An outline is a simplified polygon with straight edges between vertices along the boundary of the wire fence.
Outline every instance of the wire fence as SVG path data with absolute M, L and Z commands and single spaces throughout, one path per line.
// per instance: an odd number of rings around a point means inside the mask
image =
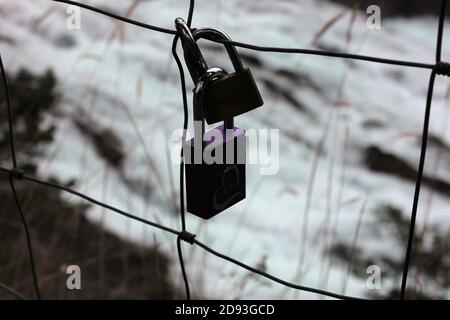
M 214 250 L 204 243 L 197 239 L 195 234 L 189 232 L 186 228 L 184 197 L 184 174 L 183 151 L 181 149 L 180 180 L 180 205 L 181 231 L 144 219 L 90 197 L 71 188 L 37 178 L 26 174 L 17 163 L 14 136 L 13 118 L 9 88 L 2 59 L 0 54 L 0 64 L 7 105 L 10 147 L 11 151 L 12 168 L 0 167 L 0 171 L 8 176 L 12 193 L 24 227 L 33 281 L 37 299 L 42 299 L 36 270 L 32 244 L 28 224 L 20 201 L 17 195 L 15 184 L 15 180 L 23 180 L 35 184 L 64 191 L 99 206 L 149 226 L 165 231 L 177 237 L 177 248 L 180 265 L 185 286 L 187 299 L 191 299 L 188 277 L 185 269 L 182 251 L 182 241 L 198 247 L 215 256 L 284 286 L 294 289 L 308 292 L 343 300 L 363 300 L 363 298 L 349 296 L 293 283 L 281 279 Z M 236 41 L 207 39 L 210 41 L 256 51 L 312 55 L 348 59 L 398 66 L 427 69 L 431 71 L 428 88 L 424 117 L 421 149 L 409 228 L 399 299 L 404 300 L 406 296 L 406 289 L 413 245 L 417 213 L 427 149 L 429 126 L 435 80 L 438 75 L 450 77 L 450 63 L 442 61 L 442 48 L 447 0 L 442 0 L 440 9 L 436 51 L 436 58 L 434 63 L 423 63 L 411 61 L 395 60 L 377 57 L 298 48 L 285 48 L 260 46 Z M 182 64 L 177 52 L 177 45 L 179 38 L 176 30 L 168 29 L 148 24 L 128 18 L 94 7 L 85 4 L 67 0 L 51 0 L 76 6 L 146 29 L 174 36 L 172 48 L 172 53 L 178 67 L 181 85 L 184 115 L 183 127 L 186 131 L 188 124 L 188 107 L 185 78 Z M 0 282 L 0 288 L 20 299 L 28 299 L 28 298 L 6 285 Z M 190 28 L 194 12 L 195 0 L 190 0 L 187 23 Z M 183 142 L 187 139 L 184 134 Z

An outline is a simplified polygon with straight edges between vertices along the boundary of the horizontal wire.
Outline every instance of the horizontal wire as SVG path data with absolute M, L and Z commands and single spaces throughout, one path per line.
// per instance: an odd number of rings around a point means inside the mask
M 31 299 L 18 292 L 14 289 L 2 283 L 0 283 L 0 289 L 9 293 L 13 295 L 21 300 L 29 300 Z
M 171 233 L 177 235 L 180 233 L 173 229 L 145 219 L 138 217 L 119 209 L 99 201 L 79 192 L 67 187 L 51 182 L 45 181 L 24 174 L 20 177 L 23 179 L 35 183 L 62 190 L 77 196 L 87 201 L 110 210 L 132 219 L 140 222 L 163 230 Z M 2 167 L 0 167 L 0 171 L 6 173 L 10 173 L 13 171 Z
M 176 30 L 173 30 L 144 23 L 136 20 L 124 17 L 96 7 L 73 1 L 67 0 L 50 0 L 53 1 L 63 3 L 76 6 L 107 16 L 136 26 L 155 31 L 163 33 L 175 35 L 177 33 Z
M 234 259 L 224 254 L 218 252 L 212 249 L 198 240 L 194 240 L 193 243 L 194 244 L 216 256 L 226 260 L 252 272 L 256 273 L 278 283 L 291 288 L 303 291 L 315 293 L 343 300 L 365 300 L 361 298 L 356 298 L 322 290 L 294 284 L 288 282 L 280 279 L 265 272 L 256 269 Z M 68 192 L 96 205 L 100 206 L 142 223 L 149 225 L 178 236 L 182 235 L 182 232 L 173 229 L 147 220 L 139 217 L 99 201 L 65 186 L 62 186 L 52 182 L 45 181 L 23 174 L 22 179 L 27 180 L 31 182 L 61 190 Z M 0 166 L 0 172 L 10 174 L 14 171 Z
M 367 299 L 353 297 L 334 293 L 327 291 L 295 284 L 285 281 L 267 273 L 263 271 L 256 269 L 245 264 L 226 255 L 220 253 L 214 250 L 201 242 L 197 240 L 194 240 L 194 244 L 198 245 L 200 247 L 210 253 L 220 258 L 230 262 L 243 268 L 247 270 L 260 275 L 280 284 L 284 285 L 284 286 L 303 291 L 319 294 L 342 300 L 365 300 Z
M 289 53 L 310 55 L 323 56 L 365 61 L 384 64 L 427 69 L 433 69 L 435 65 L 425 63 L 410 61 L 382 58 L 371 56 L 335 52 L 309 49 L 295 48 L 273 47 L 256 45 L 243 42 L 215 39 L 207 39 L 213 42 L 225 44 L 229 44 L 234 46 L 256 51 L 267 52 Z M 115 19 L 147 29 L 172 35 L 176 35 L 178 31 L 148 24 L 118 15 L 112 13 L 95 7 L 69 0 L 50 0 L 52 1 L 64 3 L 77 6 L 89 10 L 108 16 Z
M 376 57 L 372 56 L 360 55 L 348 53 L 344 53 L 318 50 L 310 49 L 294 48 L 272 47 L 255 45 L 246 43 L 229 40 L 213 39 L 206 39 L 213 42 L 224 44 L 227 44 L 251 50 L 265 52 L 290 53 L 295 53 L 300 54 L 322 56 L 342 58 L 355 60 L 359 60 L 371 62 L 384 64 L 418 68 L 429 69 L 433 69 L 435 65 L 433 64 L 423 63 L 412 61 L 399 60 Z

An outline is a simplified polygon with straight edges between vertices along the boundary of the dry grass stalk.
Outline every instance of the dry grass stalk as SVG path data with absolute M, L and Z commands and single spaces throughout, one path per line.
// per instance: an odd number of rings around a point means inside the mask
M 38 29 L 55 11 L 55 10 L 54 6 L 50 6 L 52 7 L 47 8 L 43 13 L 36 18 L 33 24 L 33 28 L 36 29 Z
M 316 177 L 318 167 L 328 135 L 331 126 L 334 118 L 334 110 L 329 111 L 328 118 L 322 136 L 319 141 L 317 145 L 313 156 L 306 194 L 305 203 L 303 212 L 302 223 L 300 228 L 301 232 L 301 239 L 299 249 L 299 258 L 296 272 L 294 282 L 299 282 L 302 276 L 306 250 L 307 241 L 308 237 L 309 219 L 309 214 L 311 207 L 312 199 Z M 294 298 L 297 298 L 299 294 L 297 290 L 294 294 Z
M 322 37 L 338 22 L 348 13 L 348 9 L 344 9 L 331 18 L 324 24 L 322 26 L 315 34 L 313 39 L 311 42 L 310 46 L 316 46 Z
M 351 258 L 348 264 L 348 266 L 346 274 L 343 281 L 342 290 L 342 294 L 346 294 L 347 287 L 348 283 L 348 281 L 352 272 L 353 264 L 353 258 L 355 254 L 362 224 L 365 211 L 366 211 L 368 199 L 368 198 L 367 194 L 364 198 L 358 217 L 357 223 L 355 229 L 351 246 Z

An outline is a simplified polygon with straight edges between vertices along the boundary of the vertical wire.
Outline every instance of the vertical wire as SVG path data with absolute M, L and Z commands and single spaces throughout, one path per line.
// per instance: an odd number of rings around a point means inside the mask
M 35 263 L 34 256 L 29 228 L 28 224 L 25 217 L 24 213 L 19 200 L 14 183 L 13 176 L 9 174 L 9 179 L 11 188 L 14 198 L 16 204 L 19 211 L 21 220 L 24 227 L 24 232 L 25 230 L 28 252 L 30 260 L 32 274 L 33 278 L 33 282 L 36 293 L 38 299 L 41 300 L 41 296 L 38 282 Z
M 195 0 L 190 0 L 190 5 L 187 19 L 187 23 L 188 27 L 191 27 L 193 16 L 195 4 Z
M 188 107 L 186 91 L 186 86 L 184 72 L 182 64 L 176 50 L 179 37 L 175 36 L 172 46 L 172 53 L 177 65 L 179 70 L 181 86 L 183 103 L 183 110 L 184 116 L 183 127 L 182 144 L 180 154 L 180 209 L 182 229 L 184 232 L 186 229 L 185 215 L 184 192 L 184 146 L 186 138 L 186 133 L 188 126 Z
M 9 127 L 9 138 L 10 142 L 11 154 L 13 165 L 14 168 L 17 168 L 17 163 L 15 149 L 15 144 L 13 130 L 13 121 L 11 107 L 11 103 L 9 87 L 1 55 L 0 53 L 0 66 L 2 77 L 3 84 L 6 98 L 7 108 Z
M 401 301 L 405 299 L 407 279 L 409 268 L 411 262 L 412 246 L 413 248 L 415 226 L 417 214 L 420 193 L 423 175 L 424 166 L 425 162 L 429 127 L 429 123 L 434 86 L 436 76 L 436 72 L 433 70 L 431 74 L 430 79 L 427 97 L 427 102 L 424 119 L 424 124 L 422 138 L 421 152 L 414 195 L 412 211 L 409 231 L 407 247 L 401 286 L 400 297 Z
M 188 106 L 186 92 L 186 83 L 182 64 L 180 59 L 177 53 L 177 45 L 179 38 L 178 34 L 174 38 L 172 46 L 172 53 L 178 67 L 180 75 L 180 79 L 182 92 L 184 117 L 183 128 L 182 146 L 180 156 L 180 207 L 181 215 L 182 231 L 186 230 L 185 214 L 184 195 L 184 162 L 183 155 L 184 157 L 183 149 L 186 138 L 186 133 L 188 126 Z M 192 21 L 195 1 L 191 0 L 187 20 L 187 24 L 190 28 Z
M 428 90 L 426 106 L 424 118 L 423 130 L 421 148 L 420 158 L 415 189 L 409 230 L 407 247 L 402 278 L 400 294 L 400 300 L 404 300 L 406 295 L 406 288 L 409 269 L 410 265 L 414 239 L 414 234 L 421 187 L 426 156 L 428 137 L 432 101 L 436 76 L 436 68 L 434 68 L 431 73 Z M 442 53 L 442 47 L 446 8 L 446 0 L 442 0 L 437 39 L 436 54 L 436 63 L 440 62 Z
M 446 10 L 447 0 L 442 0 L 440 15 L 439 20 L 439 25 L 437 41 L 436 56 L 436 62 L 437 62 L 441 61 L 442 51 L 443 40 L 443 36 L 445 20 Z
M 188 126 L 188 107 L 186 91 L 186 83 L 182 64 L 176 50 L 179 37 L 177 34 L 174 38 L 172 46 L 172 53 L 179 70 L 182 94 L 184 119 L 183 124 L 182 144 L 180 154 L 180 209 L 182 232 L 186 231 L 185 205 L 184 200 L 184 154 L 183 150 L 186 139 L 186 134 Z M 186 292 L 186 299 L 191 300 L 190 289 L 185 267 L 184 262 L 181 245 L 181 233 L 177 238 L 177 248 L 179 260 Z M 191 25 L 194 11 L 195 1 L 191 0 L 188 15 L 187 24 L 190 28 Z
M 179 57 L 176 50 L 179 37 L 175 35 L 173 42 L 172 49 L 172 53 L 177 65 L 179 70 L 181 86 L 183 102 L 184 117 L 183 126 L 183 132 L 181 149 L 180 154 L 180 211 L 181 217 L 182 231 L 186 231 L 185 213 L 184 194 L 184 154 L 183 150 L 186 138 L 186 134 L 188 125 L 188 109 L 185 78 L 183 68 Z M 186 292 L 186 296 L 189 301 L 190 298 L 190 292 L 189 285 L 187 277 L 185 270 L 183 257 L 181 247 L 181 240 L 180 235 L 178 235 L 177 242 L 177 246 L 178 256 L 182 272 L 183 279 L 185 284 Z
M 185 267 L 183 260 L 183 257 L 181 245 L 181 238 L 179 235 L 177 238 L 177 247 L 178 255 L 184 283 L 185 284 L 186 298 L 188 300 L 192 299 L 191 298 L 190 293 L 190 289 L 188 280 L 186 272 Z
M 20 216 L 24 229 L 26 237 L 27 246 L 30 262 L 34 286 L 36 293 L 37 298 L 41 301 L 41 296 L 40 291 L 36 269 L 31 239 L 28 224 L 26 219 L 20 202 L 18 198 L 14 182 L 13 174 L 10 173 L 9 178 L 11 190 L 13 194 L 17 208 L 19 212 Z M 11 150 L 11 155 L 14 169 L 18 170 L 16 157 L 15 146 L 13 128 L 13 119 L 11 107 L 11 102 L 9 88 L 5 71 L 1 55 L 0 53 L 0 66 L 7 104 L 8 121 L 10 146 Z
M 172 46 L 172 53 L 179 70 L 182 94 L 184 119 L 183 124 L 182 142 L 180 154 L 180 211 L 182 228 L 182 232 L 186 231 L 185 205 L 184 200 L 184 154 L 183 149 L 185 144 L 188 125 L 188 107 L 186 91 L 186 84 L 183 67 L 177 52 L 177 44 L 179 37 L 177 34 L 174 38 Z M 182 273 L 183 280 L 185 285 L 186 297 L 187 301 L 191 299 L 190 293 L 190 289 L 185 267 L 181 245 L 181 234 L 179 234 L 177 238 L 177 246 L 178 256 Z M 190 4 L 187 21 L 187 24 L 190 28 L 192 21 L 195 4 L 195 0 L 190 0 Z

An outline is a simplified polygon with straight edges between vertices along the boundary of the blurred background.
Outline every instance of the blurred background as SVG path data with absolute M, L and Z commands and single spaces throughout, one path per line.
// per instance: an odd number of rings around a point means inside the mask
M 266 105 L 235 120 L 239 128 L 280 129 L 280 170 L 275 176 L 261 176 L 259 166 L 247 166 L 247 199 L 207 222 L 187 214 L 188 230 L 217 250 L 288 281 L 350 295 L 380 299 L 398 297 L 418 162 L 429 72 L 425 70 L 298 54 L 264 53 L 238 49 L 245 64 L 251 68 Z M 10 85 L 19 165 L 29 174 L 68 185 L 99 200 L 179 230 L 179 166 L 171 162 L 171 152 L 179 143 L 171 134 L 182 126 L 183 116 L 179 73 L 171 54 L 172 36 L 134 27 L 82 9 L 79 31 L 67 28 L 67 5 L 45 0 L 0 0 L 0 49 Z M 177 256 L 175 237 L 94 206 L 67 194 L 21 181 L 16 186 L 30 226 L 42 296 L 48 299 L 175 299 L 185 297 Z M 433 63 L 440 1 L 264 0 L 197 1 L 192 26 L 223 29 L 233 40 L 260 45 L 319 49 Z M 408 298 L 450 298 L 450 255 L 449 246 L 450 181 L 449 82 L 445 77 L 437 79 L 432 110 L 429 145 L 408 286 Z M 196 247 L 183 246 L 192 295 L 200 299 L 326 299 L 320 296 L 285 288 L 210 255 Z M 34 293 L 24 232 L 5 174 L 0 175 L 0 281 L 31 297 Z M 187 17 L 189 0 L 95 0 L 82 2 L 148 23 L 172 29 L 176 16 Z M 11 167 L 4 88 L 0 92 L 0 165 Z M 224 50 L 219 45 L 204 41 L 200 43 L 210 65 L 231 69 Z M 366 6 L 374 4 L 381 7 L 381 29 L 370 30 L 367 26 Z M 80 265 L 82 290 L 67 290 L 68 265 Z M 376 290 L 367 285 L 368 267 L 375 265 L 381 270 L 381 286 Z M 447 32 L 444 37 L 443 60 L 448 61 L 450 54 Z M 187 77 L 188 98 L 191 102 L 192 81 Z M 4 292 L 0 292 L 1 299 L 14 298 Z

